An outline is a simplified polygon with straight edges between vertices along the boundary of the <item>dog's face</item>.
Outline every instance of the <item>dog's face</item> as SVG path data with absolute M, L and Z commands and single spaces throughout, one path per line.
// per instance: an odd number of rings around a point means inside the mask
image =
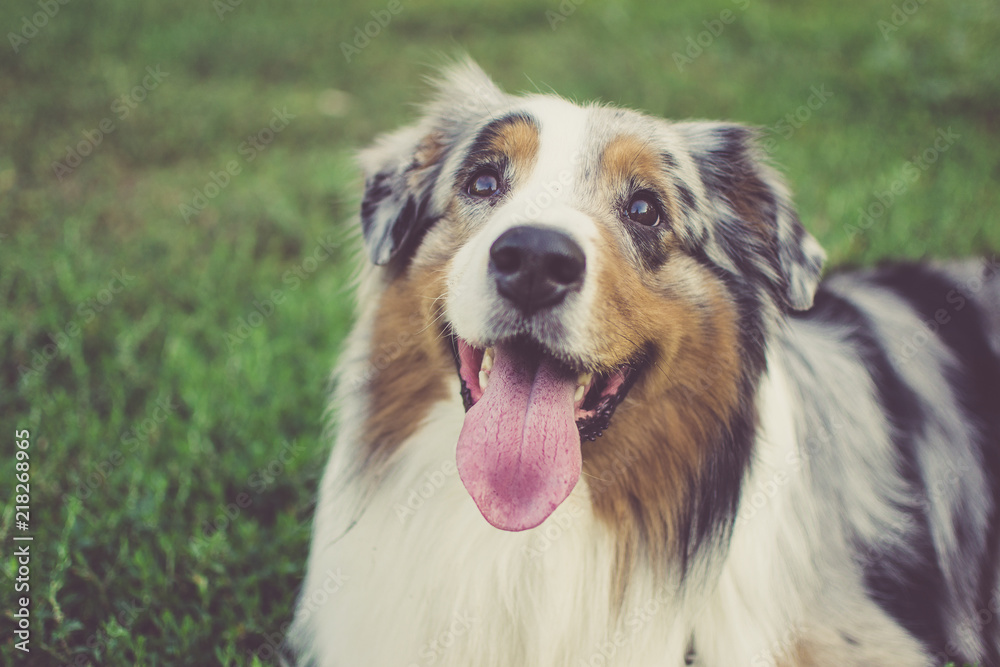
M 646 460 L 643 448 L 673 448 L 664 466 L 695 473 L 710 455 L 694 443 L 739 407 L 763 363 L 763 333 L 785 310 L 809 307 L 823 258 L 822 250 L 797 222 L 783 184 L 757 157 L 749 130 L 731 124 L 671 123 L 633 112 L 601 106 L 579 106 L 551 95 L 515 97 L 504 94 L 477 68 L 469 63 L 450 70 L 421 123 L 387 136 L 361 156 L 367 182 L 361 221 L 372 262 L 386 267 L 385 309 L 408 310 L 407 323 L 433 335 L 414 344 L 430 346 L 408 362 L 427 365 L 422 373 L 439 373 L 442 357 L 450 355 L 459 376 L 467 412 L 456 450 L 460 477 L 486 519 L 501 529 L 520 530 L 537 526 L 569 495 L 588 464 L 599 467 L 604 443 L 589 443 L 608 429 Z M 658 425 L 685 410 L 683 432 L 675 431 L 670 442 L 647 442 L 663 437 Z M 428 397 L 434 394 L 424 377 L 413 388 Z M 611 420 L 618 407 L 629 423 L 620 429 Z

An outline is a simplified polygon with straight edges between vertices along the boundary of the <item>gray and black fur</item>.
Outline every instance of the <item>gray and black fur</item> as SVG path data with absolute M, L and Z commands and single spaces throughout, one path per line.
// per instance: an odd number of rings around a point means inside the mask
M 813 309 L 792 315 L 784 334 L 786 367 L 796 383 L 801 401 L 800 419 L 806 433 L 831 435 L 810 441 L 805 459 L 816 490 L 816 501 L 830 517 L 829 539 L 846 539 L 854 563 L 841 565 L 861 568 L 866 595 L 923 645 L 932 663 L 1000 665 L 996 616 L 1000 491 L 1000 330 L 996 326 L 1000 296 L 1000 266 L 995 261 L 935 267 L 907 263 L 868 271 L 837 273 L 818 288 Z M 890 445 L 891 467 L 887 468 L 869 454 L 884 440 Z M 868 377 L 869 382 L 849 387 L 830 386 L 852 375 Z M 865 410 L 864 401 L 873 401 L 879 411 Z

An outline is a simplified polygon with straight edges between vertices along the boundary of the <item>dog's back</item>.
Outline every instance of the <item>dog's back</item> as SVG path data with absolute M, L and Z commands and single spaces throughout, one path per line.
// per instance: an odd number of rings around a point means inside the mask
M 994 262 L 971 261 L 938 266 L 906 264 L 835 274 L 819 287 L 813 309 L 792 318 L 784 367 L 801 397 L 799 413 L 805 438 L 795 460 L 806 468 L 814 485 L 802 507 L 813 501 L 819 506 L 813 519 L 832 540 L 817 539 L 827 557 L 843 548 L 861 569 L 865 595 L 921 642 L 936 664 L 964 660 L 995 664 L 997 560 L 997 512 L 1000 484 L 1000 330 L 997 326 L 1000 267 Z M 831 526 L 843 522 L 842 534 Z M 832 341 L 832 349 L 816 340 Z

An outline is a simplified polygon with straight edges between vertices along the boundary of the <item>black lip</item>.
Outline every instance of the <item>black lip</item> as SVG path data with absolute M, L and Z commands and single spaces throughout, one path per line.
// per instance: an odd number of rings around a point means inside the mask
M 608 381 L 608 376 L 600 376 L 594 387 L 585 399 L 583 409 L 596 411 L 593 416 L 578 420 L 577 425 L 582 440 L 594 441 L 609 427 L 615 411 L 636 381 L 640 374 L 635 365 L 629 364 L 621 367 L 625 372 L 625 380 L 617 392 L 610 396 L 602 396 L 600 392 Z
M 615 411 L 627 395 L 647 365 L 644 360 L 620 365 L 620 369 L 625 370 L 625 379 L 618 391 L 611 396 L 601 396 L 610 378 L 610 375 L 598 375 L 592 388 L 584 400 L 583 410 L 594 411 L 594 415 L 576 421 L 581 440 L 594 441 L 608 429 Z M 474 405 L 471 392 L 461 375 L 461 362 L 458 350 L 458 338 L 449 328 L 446 332 L 459 378 L 463 402 L 466 412 Z M 553 356 L 535 341 L 523 337 L 516 339 L 515 344 L 524 346 L 525 354 Z

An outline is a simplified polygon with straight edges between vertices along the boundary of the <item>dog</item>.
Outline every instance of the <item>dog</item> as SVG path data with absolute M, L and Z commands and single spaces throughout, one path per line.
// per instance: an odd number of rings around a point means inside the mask
M 508 95 L 467 58 L 445 67 L 419 122 L 380 138 L 358 158 L 364 175 L 356 322 L 339 360 L 332 406 L 336 440 L 319 491 L 308 570 L 288 637 L 299 664 L 321 667 L 396 666 L 529 667 L 654 666 L 998 665 L 998 517 L 1000 481 L 1000 281 L 995 258 L 940 264 L 900 264 L 833 273 L 821 281 L 825 252 L 800 223 L 784 181 L 764 158 L 751 128 L 726 122 L 671 122 L 603 104 L 579 105 L 550 94 Z

